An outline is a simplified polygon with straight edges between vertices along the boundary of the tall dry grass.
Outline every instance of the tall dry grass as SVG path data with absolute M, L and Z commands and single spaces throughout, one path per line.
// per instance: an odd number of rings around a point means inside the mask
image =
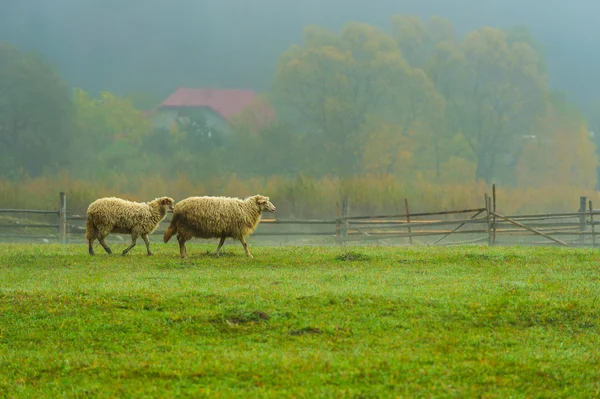
M 491 187 L 483 183 L 467 182 L 460 184 L 446 184 L 432 183 L 422 179 L 411 181 L 401 181 L 391 175 L 373 175 L 357 176 L 346 180 L 330 177 L 315 179 L 302 176 L 291 178 L 276 176 L 244 179 L 234 175 L 226 179 L 216 178 L 199 182 L 190 181 L 184 173 L 169 179 L 151 175 L 145 176 L 114 175 L 102 181 L 91 181 L 74 179 L 67 173 L 29 179 L 17 182 L 0 179 L 0 208 L 43 209 L 57 209 L 59 192 L 66 191 L 69 211 L 76 214 L 85 213 L 88 205 L 97 198 L 107 196 L 117 196 L 138 201 L 148 201 L 167 194 L 177 200 L 196 195 L 221 195 L 242 197 L 258 193 L 268 195 L 277 206 L 279 218 L 334 218 L 339 210 L 337 205 L 344 196 L 349 196 L 352 215 L 368 215 L 404 212 L 404 198 L 408 198 L 411 212 L 420 212 L 480 207 L 484 206 L 484 193 L 491 193 Z M 580 196 L 584 195 L 600 205 L 597 192 L 579 187 L 561 186 L 543 186 L 539 187 L 497 187 L 498 212 L 508 214 L 540 212 L 577 211 Z

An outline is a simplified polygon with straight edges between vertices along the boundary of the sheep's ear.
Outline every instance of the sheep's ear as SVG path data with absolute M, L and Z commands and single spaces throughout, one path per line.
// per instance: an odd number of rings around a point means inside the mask
M 256 200 L 258 204 L 265 204 L 267 203 L 267 199 L 264 198 L 266 197 L 258 197 L 257 200 Z

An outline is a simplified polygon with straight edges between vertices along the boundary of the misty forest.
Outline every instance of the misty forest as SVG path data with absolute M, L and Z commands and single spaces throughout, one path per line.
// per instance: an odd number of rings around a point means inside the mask
M 58 190 L 68 191 L 71 206 L 82 211 L 95 197 L 111 194 L 145 201 L 164 194 L 179 199 L 189 195 L 243 196 L 260 191 L 275 198 L 283 215 L 303 217 L 335 213 L 335 202 L 343 195 L 352 195 L 356 209 L 365 212 L 396 210 L 398 198 L 412 197 L 418 210 L 467 205 L 479 201 L 480 188 L 494 183 L 514 194 L 513 211 L 563 209 L 579 194 L 596 191 L 600 122 L 595 70 L 592 2 L 579 1 L 546 9 L 537 1 L 488 3 L 462 0 L 449 7 L 445 1 L 378 1 L 378 8 L 363 0 L 287 2 L 268 0 L 242 1 L 92 1 L 58 0 L 35 3 L 6 1 L 0 4 L 0 205 L 26 207 L 54 204 Z

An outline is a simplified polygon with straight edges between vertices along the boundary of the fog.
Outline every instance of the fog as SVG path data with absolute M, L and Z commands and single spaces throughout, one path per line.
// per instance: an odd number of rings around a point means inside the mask
M 70 0 L 0 1 L 0 41 L 20 53 L 6 53 L 0 66 L 0 178 L 15 182 L 47 176 L 104 187 L 99 191 L 142 196 L 151 194 L 143 185 L 123 181 L 139 176 L 160 176 L 166 187 L 184 195 L 196 189 L 238 195 L 267 187 L 271 178 L 287 179 L 296 188 L 299 176 L 322 188 L 324 178 L 357 179 L 372 175 L 418 186 L 417 181 L 439 184 L 493 182 L 510 187 L 556 184 L 596 189 L 596 142 L 600 128 L 597 66 L 600 25 L 596 23 L 600 4 L 591 0 L 556 1 L 476 0 L 331 0 L 323 1 L 237 0 L 167 1 L 149 0 L 111 1 Z M 180 112 L 177 120 L 165 121 L 164 116 L 150 116 L 179 88 L 251 90 L 275 112 L 267 124 L 233 123 L 229 117 L 221 129 L 211 117 L 224 111 L 203 115 Z M 14 66 L 30 51 L 55 70 L 56 91 L 50 94 L 49 83 L 31 78 L 29 69 Z M 489 68 L 473 72 L 487 56 L 474 54 L 484 46 L 500 65 L 506 48 L 506 71 Z M 353 38 L 363 38 L 365 49 L 379 39 L 378 54 L 363 65 Z M 369 67 L 383 54 L 398 60 L 396 69 Z M 330 44 L 342 58 L 349 50 L 355 60 L 330 65 Z M 445 55 L 461 54 L 463 64 L 443 64 Z M 262 178 L 263 183 L 236 185 L 232 179 Z M 347 74 L 342 86 L 330 87 L 337 73 Z M 487 85 L 485 99 L 472 90 L 481 83 Z M 493 108 L 493 114 L 483 114 L 477 103 Z M 501 94 L 508 79 L 515 90 Z M 424 71 L 427 81 L 419 81 L 415 71 Z M 398 49 L 387 48 L 387 39 L 397 42 Z M 411 65 L 411 73 L 400 67 L 405 60 Z M 187 182 L 173 186 L 174 175 Z M 411 16 L 419 17 L 423 25 L 415 25 Z M 394 25 L 393 16 L 407 17 Z M 449 22 L 430 21 L 435 16 Z M 300 66 L 291 67 L 294 56 Z M 421 52 L 412 60 L 412 50 Z M 25 94 L 35 93 L 35 102 Z
M 308 0 L 304 1 L 252 0 L 206 0 L 198 1 L 176 0 L 166 2 L 157 0 L 107 1 L 51 0 L 33 2 L 4 0 L 0 5 L 0 38 L 24 49 L 38 51 L 53 61 L 71 84 L 93 91 L 109 90 L 121 93 L 131 91 L 151 91 L 163 96 L 168 94 L 178 85 L 186 86 L 243 87 L 265 90 L 269 85 L 277 58 L 291 45 L 300 42 L 303 27 L 313 24 L 338 30 L 349 21 L 367 22 L 385 28 L 393 14 L 417 15 L 424 19 L 437 15 L 450 19 L 461 34 L 486 26 L 506 28 L 516 25 L 526 25 L 545 48 L 552 86 L 565 92 L 581 106 L 598 99 L 597 90 L 600 81 L 596 71 L 600 56 L 596 50 L 600 44 L 599 4 L 592 0 L 519 1 L 515 0 L 380 0 L 376 2 L 360 0 Z

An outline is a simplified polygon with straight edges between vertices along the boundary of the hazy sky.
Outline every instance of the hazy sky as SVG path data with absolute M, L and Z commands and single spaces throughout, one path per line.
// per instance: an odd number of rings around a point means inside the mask
M 552 85 L 569 93 L 570 98 L 583 105 L 598 98 L 597 89 L 600 83 L 596 70 L 600 60 L 597 50 L 600 46 L 600 1 L 589 0 L 279 0 L 0 0 L 0 40 L 11 42 L 25 49 L 39 51 L 55 63 L 69 83 L 93 91 L 107 89 L 119 92 L 149 91 L 162 96 L 179 86 L 250 87 L 261 91 L 268 87 L 278 56 L 292 44 L 299 41 L 304 27 L 313 24 L 339 29 L 346 22 L 354 20 L 386 27 L 392 14 L 411 14 L 427 18 L 436 14 L 452 20 L 460 34 L 488 25 L 504 29 L 519 24 L 527 25 L 545 48 Z

